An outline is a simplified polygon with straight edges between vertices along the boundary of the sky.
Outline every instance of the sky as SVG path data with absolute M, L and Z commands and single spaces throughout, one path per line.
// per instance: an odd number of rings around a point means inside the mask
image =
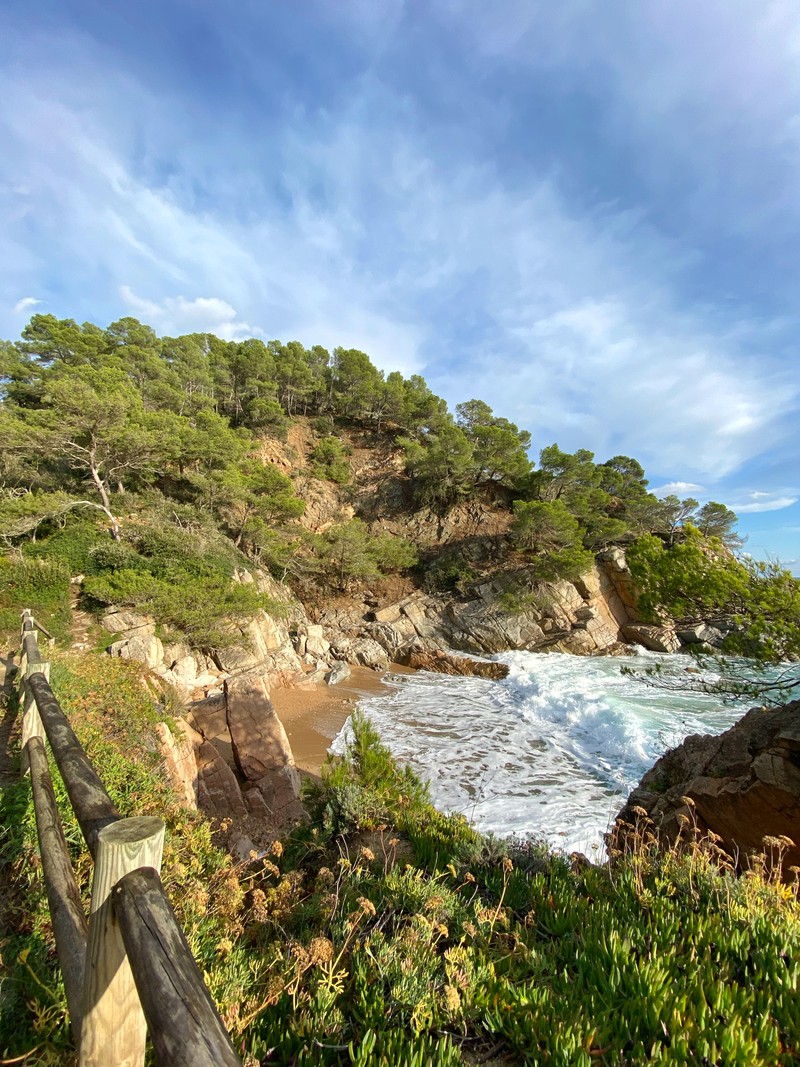
M 167 335 L 198 331 L 363 349 L 386 372 L 420 373 L 452 405 L 476 396 L 532 434 L 535 454 L 548 444 L 593 450 L 599 462 L 622 452 L 643 462 L 654 491 L 723 502 L 736 511 L 751 554 L 776 557 L 800 574 L 800 370 L 795 356 L 800 325 L 800 8 L 794 0 L 413 0 L 43 0 L 2 0 L 0 30 L 0 337 L 13 340 L 37 311 L 104 325 L 131 314 Z

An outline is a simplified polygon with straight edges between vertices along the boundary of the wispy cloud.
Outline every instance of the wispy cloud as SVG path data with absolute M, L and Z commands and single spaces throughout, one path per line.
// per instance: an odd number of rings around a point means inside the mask
M 782 510 L 795 504 L 800 498 L 796 495 L 779 495 L 758 491 L 754 491 L 741 503 L 734 502 L 730 505 L 737 514 L 744 514 L 768 512 Z
M 793 299 L 780 302 L 781 285 L 764 284 L 765 243 L 800 230 L 800 200 L 782 162 L 797 155 L 800 80 L 787 57 L 800 21 L 785 4 L 767 3 L 752 9 L 679 0 L 668 10 L 653 0 L 642 0 L 645 13 L 572 0 L 556 5 L 435 0 L 430 15 L 401 0 L 345 0 L 324 15 L 330 42 L 307 60 L 316 77 L 301 86 L 264 58 L 257 35 L 217 26 L 223 94 L 188 97 L 188 73 L 169 81 L 170 65 L 152 56 L 158 87 L 124 58 L 124 41 L 112 55 L 85 36 L 39 32 L 0 81 L 6 150 L 0 159 L 0 208 L 8 222 L 0 259 L 0 302 L 10 307 L 20 292 L 36 292 L 57 313 L 96 320 L 134 313 L 164 333 L 206 329 L 234 339 L 248 333 L 363 348 L 386 370 L 419 371 L 452 403 L 478 395 L 533 432 L 535 443 L 634 455 L 666 482 L 658 492 L 721 497 L 718 480 L 779 447 L 787 454 L 795 432 L 800 387 L 788 356 L 797 324 Z M 776 509 L 791 494 L 777 488 L 769 501 L 741 495 L 745 511 Z M 726 248 L 726 225 L 747 247 Z M 242 108 L 229 96 L 241 78 Z M 287 7 L 290 33 L 302 30 Z M 762 302 L 741 296 L 761 288 Z M 770 216 L 783 210 L 782 229 Z M 792 484 L 778 471 L 775 485 Z
M 226 340 L 238 340 L 260 334 L 259 329 L 239 320 L 235 308 L 222 299 L 214 297 L 201 297 L 190 299 L 180 296 L 157 302 L 140 298 L 129 286 L 120 286 L 120 294 L 129 308 L 164 335 L 178 335 L 189 332 L 203 332 L 212 333 Z
M 18 314 L 26 312 L 41 304 L 41 301 L 33 297 L 25 297 L 16 302 L 13 308 L 13 313 Z
M 705 492 L 704 487 L 696 483 L 680 481 L 675 481 L 651 490 L 657 496 L 661 497 L 671 495 L 676 495 L 680 497 L 694 496 Z

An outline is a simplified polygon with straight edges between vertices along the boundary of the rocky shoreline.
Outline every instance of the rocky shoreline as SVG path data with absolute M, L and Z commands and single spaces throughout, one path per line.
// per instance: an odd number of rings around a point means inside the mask
M 777 708 L 752 708 L 734 726 L 718 736 L 692 735 L 660 758 L 632 793 L 617 819 L 613 835 L 617 845 L 624 846 L 643 831 L 643 820 L 662 845 L 673 847 L 712 837 L 727 854 L 736 869 L 747 869 L 750 856 L 780 853 L 784 876 L 792 880 L 789 871 L 800 869 L 800 700 Z
M 173 731 L 165 722 L 159 726 L 159 741 L 166 771 L 186 805 L 201 808 L 228 829 L 228 844 L 243 856 L 302 817 L 299 773 L 318 774 L 326 749 L 361 695 L 382 690 L 380 675 L 392 666 L 501 679 L 507 672 L 505 665 L 483 658 L 505 650 L 556 651 L 580 655 L 626 655 L 637 645 L 664 653 L 719 643 L 725 635 L 706 621 L 681 629 L 644 624 L 637 614 L 635 591 L 621 548 L 600 555 L 595 567 L 575 581 L 551 583 L 531 605 L 504 607 L 499 580 L 476 585 L 469 596 L 413 592 L 382 606 L 371 593 L 309 613 L 286 589 L 264 572 L 238 572 L 235 580 L 254 583 L 276 608 L 261 612 L 244 627 L 231 627 L 230 645 L 207 656 L 185 644 L 161 642 L 152 619 L 120 609 L 109 609 L 100 624 L 114 635 L 108 654 L 141 662 L 181 699 L 186 711 Z M 674 839 L 686 796 L 694 798 L 701 827 L 719 835 L 733 850 L 755 848 L 764 832 L 785 834 L 787 817 L 800 824 L 797 806 L 760 796 L 770 784 L 754 767 L 777 766 L 772 756 L 743 770 L 739 741 L 722 746 L 713 771 L 691 770 L 684 754 L 700 758 L 718 739 L 693 737 L 662 759 L 637 788 L 620 817 L 627 822 L 634 806 L 648 814 L 664 840 Z M 741 814 L 750 828 L 746 835 L 732 835 Z M 764 722 L 752 711 L 739 726 Z M 312 724 L 324 709 L 328 724 L 318 729 Z M 777 811 L 763 823 L 755 810 Z M 791 712 L 797 732 L 800 707 Z M 751 739 L 759 753 L 772 751 Z M 295 750 L 303 751 L 299 769 Z

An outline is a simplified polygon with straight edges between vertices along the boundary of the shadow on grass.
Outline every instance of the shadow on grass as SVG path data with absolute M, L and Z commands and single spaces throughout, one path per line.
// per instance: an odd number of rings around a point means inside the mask
M 0 699 L 0 857 L 0 1056 L 6 1061 L 16 1058 L 27 1064 L 52 1065 L 73 1063 L 74 1053 L 67 1017 L 64 990 L 55 950 L 36 837 L 35 820 L 29 782 L 19 771 L 19 698 L 13 680 L 14 669 L 13 658 L 5 659 L 6 681 Z

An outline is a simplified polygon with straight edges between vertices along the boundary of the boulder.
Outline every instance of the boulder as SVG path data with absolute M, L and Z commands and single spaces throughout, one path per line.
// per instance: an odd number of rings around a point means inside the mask
M 164 644 L 163 657 L 166 666 L 170 667 L 179 660 L 188 656 L 194 657 L 191 647 L 185 642 L 179 641 Z
M 207 690 L 218 687 L 222 685 L 222 675 L 218 672 L 204 671 L 203 673 L 196 676 L 194 680 L 193 688 L 195 691 L 200 690 Z
M 230 742 L 224 693 L 220 690 L 219 694 L 196 701 L 190 707 L 187 713 L 187 719 L 192 727 L 206 740 L 211 741 L 219 753 L 223 756 L 230 767 L 235 770 L 235 762 Z
M 242 819 L 247 815 L 247 810 L 238 781 L 234 773 L 212 743 L 204 740 L 198 750 L 197 756 L 198 776 L 198 796 L 199 806 L 207 813 L 219 819 L 229 818 Z
M 417 649 L 410 652 L 406 661 L 408 666 L 418 670 L 423 670 L 452 675 L 476 676 L 496 680 L 505 678 L 510 671 L 507 664 L 458 656 L 440 650 L 432 651 Z
M 227 724 L 230 734 L 235 763 L 244 779 L 250 782 L 258 782 L 270 772 L 295 763 L 284 728 L 274 710 L 263 680 L 241 679 L 228 679 L 225 688 L 225 700 Z
M 265 806 L 269 814 L 268 825 L 284 827 L 303 818 L 304 810 L 300 799 L 300 778 L 295 766 L 288 764 L 271 772 L 256 782 L 256 787 L 263 798 Z
M 305 652 L 309 655 L 318 658 L 323 659 L 328 656 L 330 649 L 330 643 L 324 636 L 324 630 L 322 625 L 318 625 L 310 624 L 306 629 Z
M 185 689 L 190 690 L 194 688 L 196 684 L 197 672 L 197 665 L 193 655 L 186 655 L 176 660 L 172 663 L 171 670 L 179 685 Z
M 437 628 L 426 610 L 425 598 L 415 598 L 403 602 L 401 606 L 402 614 L 410 621 L 419 637 L 425 638 L 434 636 Z
M 378 643 L 387 653 L 391 660 L 398 661 L 398 656 L 402 649 L 406 649 L 418 640 L 418 635 L 410 620 L 399 615 L 394 623 L 375 623 L 368 625 L 367 630 L 369 637 Z
M 340 638 L 331 643 L 331 652 L 336 658 L 344 660 L 353 665 L 362 666 L 378 671 L 387 669 L 390 663 L 389 657 L 384 647 L 377 641 L 368 637 L 360 637 L 358 638 Z
M 392 604 L 387 607 L 373 611 L 370 618 L 377 623 L 394 623 L 401 617 L 401 610 L 398 604 Z
M 249 668 L 259 666 L 261 662 L 260 658 L 251 646 L 236 644 L 215 651 L 214 658 L 220 671 L 227 673 L 239 672 Z
M 704 622 L 700 622 L 691 626 L 682 627 L 676 631 L 677 636 L 682 643 L 688 645 L 706 645 L 715 647 L 721 644 L 725 635 L 719 629 Z
M 622 627 L 622 633 L 625 639 L 633 643 L 638 644 L 649 650 L 665 653 L 674 653 L 680 650 L 681 643 L 673 627 L 642 624 L 630 624 Z
M 110 655 L 125 659 L 138 661 L 153 669 L 161 664 L 163 656 L 163 646 L 161 641 L 153 635 L 144 631 L 131 637 L 112 643 L 107 650 Z
M 362 637 L 354 640 L 351 647 L 351 657 L 349 662 L 378 671 L 386 670 L 390 664 L 389 656 L 383 647 L 374 639 L 367 637 Z
M 702 833 L 710 830 L 721 837 L 724 848 L 741 863 L 749 853 L 762 851 L 764 838 L 785 838 L 784 874 L 787 878 L 789 865 L 800 865 L 800 700 L 778 708 L 752 708 L 739 722 L 718 737 L 694 735 L 663 756 L 643 778 L 617 819 L 616 834 L 625 838 L 625 825 L 637 822 L 635 808 L 644 809 L 664 842 L 675 842 L 681 834 L 681 816 L 687 817 Z
M 350 676 L 351 672 L 350 668 L 346 662 L 340 661 L 335 664 L 333 668 L 325 676 L 325 682 L 329 685 L 335 685 L 345 680 Z
M 545 643 L 545 636 L 538 622 L 538 613 L 531 611 L 515 613 L 504 612 L 490 602 L 479 600 L 465 602 L 451 602 L 447 604 L 447 634 L 452 647 L 465 651 L 491 654 L 512 649 L 533 649 Z
M 120 609 L 115 609 L 106 614 L 100 621 L 101 626 L 111 633 L 127 634 L 134 631 L 140 634 L 154 635 L 156 626 L 155 622 L 151 617 L 135 613 L 131 611 Z
M 275 828 L 301 818 L 303 811 L 300 801 L 300 781 L 289 742 L 283 726 L 274 710 L 264 680 L 244 679 L 231 679 L 226 683 L 225 696 L 227 722 L 230 734 L 234 760 L 241 776 L 259 792 L 269 813 L 269 824 Z M 255 811 L 252 798 L 249 805 L 251 811 Z
M 558 639 L 552 640 L 543 651 L 560 652 L 581 656 L 589 656 L 598 654 L 598 647 L 592 635 L 585 628 L 577 628 L 558 635 Z
M 318 685 L 323 683 L 330 670 L 328 665 L 318 667 L 304 675 L 303 679 L 296 683 L 296 688 L 313 689 Z

